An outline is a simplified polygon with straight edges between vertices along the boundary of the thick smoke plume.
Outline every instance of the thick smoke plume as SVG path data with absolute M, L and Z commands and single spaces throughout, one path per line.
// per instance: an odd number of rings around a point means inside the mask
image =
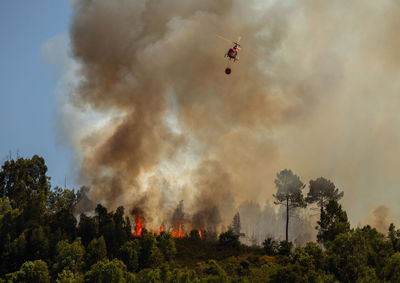
M 79 82 L 69 98 L 76 113 L 93 113 L 84 132 L 81 128 L 76 150 L 81 164 L 81 181 L 91 185 L 91 198 L 112 208 L 123 205 L 133 208 L 141 201 L 147 218 L 156 226 L 168 219 L 179 201 L 184 199 L 186 218 L 190 213 L 194 227 L 216 230 L 229 224 L 239 204 L 245 200 L 255 200 L 261 205 L 274 194 L 273 180 L 277 171 L 289 167 L 306 183 L 317 176 L 329 178 L 345 191 L 344 205 L 353 221 L 360 218 L 364 208 L 376 201 L 391 206 L 398 204 L 392 201 L 400 196 L 398 190 L 400 161 L 398 108 L 400 43 L 397 33 L 400 29 L 400 6 L 397 1 L 260 1 L 123 0 L 119 1 L 97 0 L 76 0 L 74 4 L 70 34 L 73 59 L 80 63 Z M 228 77 L 224 72 L 226 62 L 222 56 L 231 45 L 215 37 L 216 33 L 234 39 L 241 34 L 243 47 L 239 63 L 232 64 L 232 74 Z

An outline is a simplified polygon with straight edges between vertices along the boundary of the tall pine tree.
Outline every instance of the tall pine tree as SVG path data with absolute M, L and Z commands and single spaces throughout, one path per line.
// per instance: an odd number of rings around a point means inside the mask
M 289 219 L 291 210 L 299 207 L 303 208 L 307 206 L 303 196 L 302 191 L 305 186 L 301 181 L 299 177 L 290 170 L 285 169 L 277 174 L 277 177 L 274 182 L 277 188 L 277 193 L 273 196 L 276 200 L 274 203 L 277 205 L 284 205 L 286 208 L 286 241 L 288 241 L 288 237 Z

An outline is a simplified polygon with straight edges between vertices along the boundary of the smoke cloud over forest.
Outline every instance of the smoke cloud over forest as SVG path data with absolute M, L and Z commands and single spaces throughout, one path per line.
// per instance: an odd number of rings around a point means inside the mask
M 144 212 L 146 221 L 156 227 L 172 217 L 178 203 L 183 199 L 185 218 L 194 228 L 222 229 L 231 223 L 234 213 L 242 210 L 242 218 L 274 211 L 269 202 L 276 190 L 273 181 L 277 172 L 290 167 L 306 185 L 310 180 L 323 176 L 333 181 L 345 194 L 342 202 L 352 221 L 356 223 L 381 204 L 393 211 L 383 211 L 388 219 L 398 206 L 400 177 L 400 117 L 397 112 L 400 105 L 400 41 L 398 35 L 400 28 L 400 5 L 398 1 L 319 1 L 315 0 L 285 1 L 236 1 L 120 0 L 77 0 L 72 3 L 73 12 L 70 31 L 71 56 L 78 65 L 77 81 L 66 86 L 68 95 L 61 101 L 61 133 L 73 143 L 80 169 L 79 174 L 80 182 L 91 186 L 90 198 L 113 209 L 122 204 L 131 211 L 138 207 Z M 222 57 L 230 46 L 215 34 L 234 39 L 242 35 L 240 61 L 231 65 L 232 74 L 228 76 L 223 72 L 227 61 Z M 253 233 L 248 219 L 246 234 Z M 269 220 L 272 226 L 277 220 Z

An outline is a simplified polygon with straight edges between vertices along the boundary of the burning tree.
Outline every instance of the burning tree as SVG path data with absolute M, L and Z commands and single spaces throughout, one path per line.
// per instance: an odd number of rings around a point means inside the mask
M 175 238 L 181 238 L 185 236 L 184 232 L 183 231 L 184 216 L 183 207 L 183 201 L 182 199 L 179 203 L 172 216 L 172 221 L 173 229 L 172 236 Z
M 143 237 L 145 233 L 149 233 L 158 236 L 162 236 L 165 231 L 168 235 L 170 233 L 173 238 L 181 238 L 189 236 L 186 230 L 185 232 L 185 223 L 187 223 L 184 212 L 183 201 L 180 201 L 177 206 L 173 213 L 169 223 L 171 223 L 170 229 L 165 229 L 166 224 L 163 221 L 160 225 L 158 229 L 154 229 L 150 228 L 146 229 L 144 224 L 145 220 L 144 213 L 142 208 L 136 207 L 132 209 L 131 214 L 134 219 L 134 229 L 133 236 L 138 237 Z M 196 228 L 190 233 L 190 238 L 198 238 L 202 240 L 204 231 Z M 196 235 L 192 233 L 194 230 Z
M 277 174 L 277 177 L 274 182 L 277 188 L 277 193 L 273 196 L 276 200 L 274 203 L 277 205 L 282 205 L 286 206 L 286 241 L 288 241 L 288 236 L 289 216 L 292 209 L 299 207 L 306 207 L 307 205 L 304 199 L 302 192 L 305 186 L 301 181 L 299 177 L 290 170 L 285 169 Z
M 203 234 L 202 230 L 198 229 L 199 230 L 194 229 L 190 231 L 190 239 L 194 240 L 198 240 L 203 239 Z
M 131 213 L 134 217 L 135 221 L 135 229 L 134 236 L 138 237 L 142 236 L 144 221 L 144 217 L 143 212 L 142 210 L 138 208 L 134 208 Z

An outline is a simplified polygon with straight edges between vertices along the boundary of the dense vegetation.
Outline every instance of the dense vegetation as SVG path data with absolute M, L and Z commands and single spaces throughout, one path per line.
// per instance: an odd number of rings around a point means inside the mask
M 309 242 L 304 246 L 294 248 L 291 242 L 266 238 L 262 247 L 250 247 L 240 244 L 240 216 L 236 214 L 231 228 L 217 237 L 201 237 L 194 231 L 186 238 L 174 239 L 170 234 L 162 232 L 158 235 L 144 231 L 142 237 L 133 237 L 129 218 L 125 215 L 123 206 L 110 213 L 99 203 L 91 215 L 74 215 L 77 203 L 82 199 L 83 191 L 75 192 L 69 189 L 51 188 L 44 159 L 36 156 L 30 159 L 9 160 L 4 163 L 0 172 L 0 282 L 339 282 L 400 282 L 400 232 L 392 223 L 386 236 L 369 226 L 351 229 L 347 216 L 338 201 L 343 196 L 330 181 L 323 178 L 310 182 L 310 191 L 305 199 L 300 191 L 306 186 L 289 170 L 280 171 L 275 182 L 278 190 L 275 196 L 278 204 L 286 205 L 287 211 L 314 203 L 318 206 L 320 213 L 317 242 Z

